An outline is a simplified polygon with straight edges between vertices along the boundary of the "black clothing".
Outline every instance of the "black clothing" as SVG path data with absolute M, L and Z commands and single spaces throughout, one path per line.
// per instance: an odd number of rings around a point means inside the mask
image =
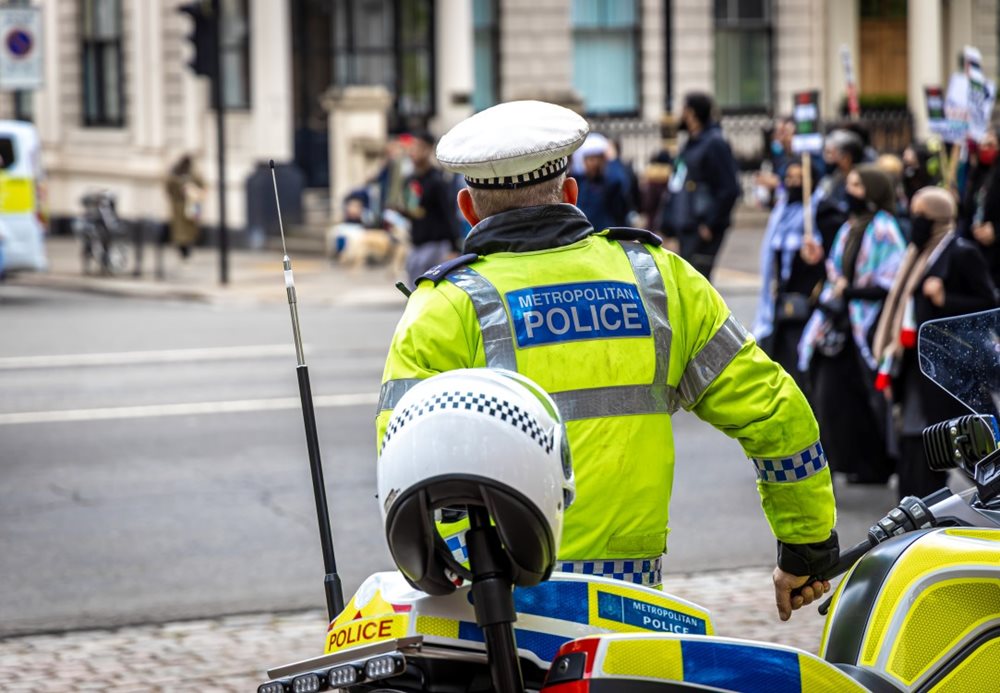
M 520 208 L 496 214 L 483 220 L 475 226 L 465 240 L 465 252 L 486 255 L 498 252 L 528 252 L 565 246 L 579 241 L 595 233 L 595 229 L 585 215 L 574 205 L 563 203 L 557 204 Z
M 902 405 L 901 438 L 902 454 L 897 464 L 900 483 L 899 492 L 901 497 L 908 495 L 924 496 L 943 486 L 944 475 L 932 473 L 926 466 L 926 461 L 918 443 L 923 430 L 927 426 L 968 412 L 963 406 L 920 372 L 916 349 L 907 349 L 904 353 L 900 369 L 893 379 L 893 399 Z M 918 326 L 930 320 L 987 310 L 996 306 L 996 291 L 985 262 L 974 245 L 965 239 L 953 238 L 943 249 L 925 273 L 925 277 L 938 277 L 944 282 L 945 304 L 941 307 L 935 306 L 918 287 L 913 296 L 915 319 Z
M 726 232 L 731 224 L 731 212 L 741 193 L 737 163 L 717 124 L 710 124 L 705 130 L 689 138 L 677 159 L 674 184 L 684 188 L 679 192 L 671 192 L 669 186 L 667 194 L 678 198 L 683 195 L 689 196 L 685 218 L 673 218 L 679 215 L 678 209 L 668 201 L 664 210 L 664 216 L 657 226 L 663 236 L 676 235 L 680 241 L 680 254 L 705 276 L 709 278 Z M 703 240 L 697 230 L 702 223 L 712 231 L 711 241 Z
M 995 285 L 1000 289 L 1000 173 L 996 172 L 999 167 L 995 164 L 987 175 L 976 177 L 979 183 L 978 187 L 969 186 L 970 190 L 966 195 L 962 205 L 957 229 L 960 236 L 969 240 L 979 249 L 986 261 L 991 276 Z M 973 226 L 977 222 L 991 222 L 997 236 L 991 245 L 983 245 L 976 240 L 972 233 Z
M 875 392 L 873 387 L 875 375 L 866 365 L 852 337 L 848 334 L 843 349 L 835 356 L 827 356 L 818 351 L 812 357 L 809 371 L 814 410 L 821 427 L 821 434 L 832 472 L 843 472 L 861 483 L 885 483 L 893 472 L 894 464 L 888 453 L 886 442 L 887 407 L 883 395 Z
M 414 246 L 419 246 L 434 241 L 448 241 L 456 252 L 460 250 L 462 242 L 455 211 L 457 205 L 452 187 L 445 179 L 441 170 L 432 167 L 421 173 L 413 173 L 407 179 L 405 185 L 406 215 L 411 221 L 411 239 Z
M 792 256 L 790 272 L 787 281 L 777 281 L 774 290 L 774 299 L 776 303 L 772 333 L 761 344 L 770 358 L 783 367 L 793 378 L 800 389 L 808 394 L 810 385 L 807 375 L 798 369 L 798 347 L 806 323 L 810 315 L 806 313 L 801 319 L 792 319 L 784 313 L 783 300 L 792 294 L 797 294 L 813 308 L 825 278 L 825 268 L 823 263 L 809 264 L 802 259 L 798 252 Z M 782 252 L 775 252 L 774 266 L 779 269 L 782 265 Z

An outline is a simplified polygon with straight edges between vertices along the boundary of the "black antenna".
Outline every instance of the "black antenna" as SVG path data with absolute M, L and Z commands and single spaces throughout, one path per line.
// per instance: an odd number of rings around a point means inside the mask
M 291 318 L 297 362 L 297 374 L 314 494 L 325 572 L 324 584 L 329 620 L 333 620 L 343 611 L 344 603 L 341 581 L 337 571 L 318 438 L 318 434 L 308 369 L 305 360 L 297 308 L 297 300 L 291 264 L 285 244 L 274 162 L 270 159 L 269 164 L 272 176 L 282 244 L 284 277 Z

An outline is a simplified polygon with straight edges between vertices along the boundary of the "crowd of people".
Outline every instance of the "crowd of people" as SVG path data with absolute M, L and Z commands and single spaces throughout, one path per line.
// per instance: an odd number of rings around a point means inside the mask
M 920 434 L 925 426 L 962 414 L 961 407 L 921 374 L 916 354 L 916 334 L 923 322 L 994 308 L 997 304 L 998 261 L 994 225 L 1000 222 L 1000 177 L 994 164 L 998 144 L 995 134 L 966 145 L 968 154 L 949 171 L 941 164 L 940 147 L 910 146 L 900 156 L 872 151 L 860 132 L 840 128 L 827 134 L 821 159 L 812 163 L 790 154 L 786 119 L 775 126 L 772 171 L 759 176 L 759 184 L 773 190 L 773 204 L 761 250 L 762 289 L 753 332 L 767 352 L 794 376 L 809 398 L 818 419 L 831 467 L 853 483 L 884 484 L 896 473 L 899 495 L 925 496 L 944 485 L 944 474 L 927 468 Z M 808 196 L 804 191 L 805 180 L 812 179 Z
M 851 483 L 884 484 L 896 473 L 900 495 L 926 495 L 943 485 L 943 474 L 928 470 L 920 437 L 924 426 L 961 414 L 959 407 L 919 372 L 915 334 L 923 322 L 996 307 L 1000 282 L 1000 170 L 996 132 L 967 147 L 968 155 L 947 171 L 941 145 L 912 145 L 898 155 L 874 151 L 861 129 L 836 129 L 826 134 L 822 154 L 806 162 L 793 152 L 794 121 L 787 117 L 775 121 L 767 167 L 755 177 L 758 200 L 771 209 L 761 248 L 762 290 L 752 331 L 767 353 L 788 371 L 808 397 L 820 423 L 831 466 Z M 595 228 L 641 226 L 652 230 L 707 278 L 711 275 L 742 191 L 737 163 L 715 118 L 711 96 L 696 92 L 685 96 L 678 129 L 687 133 L 679 151 L 657 153 L 639 178 L 630 164 L 620 159 L 618 142 L 593 132 L 571 158 L 570 173 L 579 183 L 578 205 Z M 411 224 L 412 247 L 406 267 L 411 282 L 436 264 L 461 252 L 469 229 L 454 201 L 464 182 L 438 168 L 431 155 L 435 140 L 427 133 L 397 138 L 389 146 L 385 166 L 373 183 L 384 208 L 398 210 Z

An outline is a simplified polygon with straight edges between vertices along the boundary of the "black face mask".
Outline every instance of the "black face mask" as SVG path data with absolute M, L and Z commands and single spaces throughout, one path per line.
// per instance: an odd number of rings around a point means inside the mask
M 847 194 L 848 209 L 851 214 L 858 215 L 864 214 L 869 212 L 868 201 L 864 198 L 855 196 L 851 194 Z
M 796 203 L 801 203 L 803 200 L 803 186 L 786 186 L 787 201 L 789 204 Z
M 911 218 L 911 240 L 917 248 L 922 249 L 927 245 L 933 233 L 934 221 L 926 216 L 918 215 Z

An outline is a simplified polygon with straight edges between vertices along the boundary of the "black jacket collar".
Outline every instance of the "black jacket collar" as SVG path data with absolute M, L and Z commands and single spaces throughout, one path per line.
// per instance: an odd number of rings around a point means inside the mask
M 561 247 L 575 243 L 595 233 L 594 229 L 583 213 L 572 204 L 555 204 L 522 208 L 500 213 L 483 220 L 474 227 L 465 241 L 464 252 L 485 255 L 500 252 L 527 252 Z

